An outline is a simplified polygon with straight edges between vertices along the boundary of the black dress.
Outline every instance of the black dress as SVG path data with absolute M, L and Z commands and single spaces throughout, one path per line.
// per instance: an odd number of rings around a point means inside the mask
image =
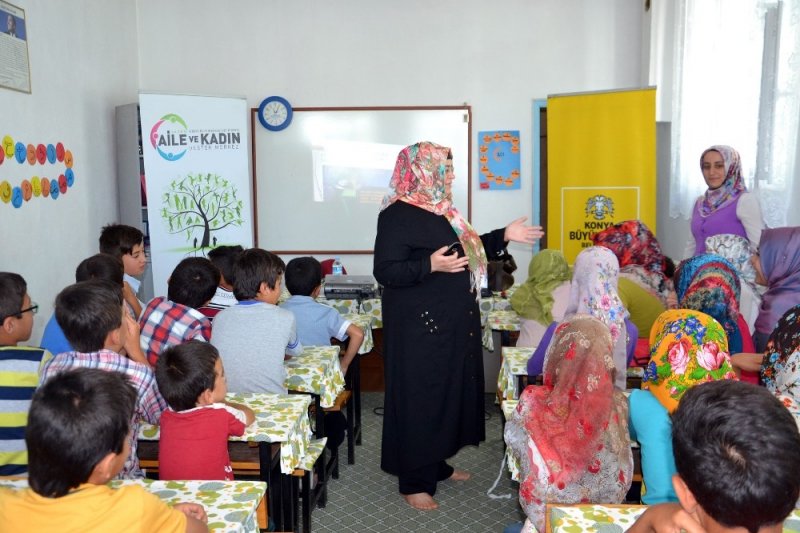
M 470 291 L 469 273 L 431 273 L 430 256 L 435 250 L 459 240 L 447 219 L 398 200 L 379 215 L 374 258 L 374 277 L 384 286 L 382 303 L 385 379 L 386 383 L 381 468 L 391 474 L 400 475 L 425 466 L 434 465 L 454 455 L 465 445 L 476 445 L 485 438 L 484 415 L 484 382 L 479 308 L 474 293 Z M 505 246 L 504 229 L 481 236 L 488 257 L 496 256 Z

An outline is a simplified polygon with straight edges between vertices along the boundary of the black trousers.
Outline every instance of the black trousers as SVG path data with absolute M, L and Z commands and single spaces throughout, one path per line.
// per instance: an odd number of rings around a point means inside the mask
M 435 495 L 438 482 L 449 478 L 455 470 L 443 460 L 438 462 L 409 471 L 402 473 L 398 476 L 399 480 L 399 493 L 406 495 L 421 493 L 427 493 L 432 496 Z

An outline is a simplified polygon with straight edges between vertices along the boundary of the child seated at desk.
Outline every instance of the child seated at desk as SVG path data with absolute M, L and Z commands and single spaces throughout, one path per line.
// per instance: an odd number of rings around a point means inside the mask
M 142 350 L 146 353 L 149 363 L 155 367 L 160 353 L 167 348 L 194 339 L 209 341 L 211 336 L 211 321 L 198 310 L 212 298 L 220 280 L 220 272 L 208 259 L 200 257 L 184 258 L 174 269 L 168 281 L 168 297 L 156 297 L 148 303 L 140 318 L 141 335 L 140 339 Z
M 136 389 L 137 394 L 135 412 L 131 420 L 132 432 L 127 436 L 131 451 L 120 474 L 121 478 L 139 478 L 144 477 L 138 463 L 136 434 L 141 420 L 157 425 L 166 404 L 158 390 L 154 374 L 143 355 L 139 346 L 139 333 L 138 324 L 124 312 L 122 291 L 121 287 L 105 281 L 91 280 L 68 286 L 56 297 L 55 308 L 56 318 L 68 340 L 76 351 L 60 353 L 45 364 L 41 373 L 42 383 L 59 373 L 79 367 L 97 368 L 105 371 L 121 373 L 128 377 Z
M 254 412 L 246 406 L 225 402 L 227 387 L 223 363 L 216 348 L 205 342 L 193 340 L 166 349 L 159 358 L 156 367 L 156 377 L 159 389 L 170 407 L 162 413 L 160 424 L 159 453 L 159 478 L 164 480 L 234 480 L 228 450 L 228 436 L 242 436 L 246 427 L 255 422 Z
M 141 315 L 144 305 L 137 297 L 141 284 L 140 278 L 143 274 L 147 266 L 147 258 L 144 246 L 144 234 L 137 228 L 121 224 L 109 224 L 102 229 L 99 239 L 99 251 L 117 257 L 122 261 L 124 269 L 124 286 L 123 293 L 125 301 L 129 304 L 136 320 Z
M 41 365 L 51 357 L 48 351 L 39 347 L 18 346 L 18 343 L 29 340 L 33 325 L 33 317 L 39 306 L 34 304 L 27 292 L 27 284 L 23 277 L 18 274 L 9 272 L 0 272 L 0 374 L 4 377 L 0 383 L 0 475 L 20 475 L 25 473 L 27 468 L 27 456 L 23 438 L 28 416 L 29 405 L 39 381 L 39 372 Z
M 0 531 L 70 531 L 95 532 L 118 531 L 207 532 L 205 511 L 200 504 L 180 503 L 170 507 L 140 486 L 134 485 L 113 489 L 105 485 L 120 472 L 130 453 L 129 438 L 138 393 L 122 373 L 84 368 L 64 372 L 45 383 L 36 393 L 32 401 L 25 438 L 29 456 L 29 488 L 21 491 L 0 488 Z
M 281 278 L 286 265 L 279 257 L 263 249 L 254 248 L 243 251 L 235 260 L 233 269 L 234 281 L 234 293 L 239 302 L 215 315 L 211 341 L 228 364 L 228 385 L 230 391 L 238 393 L 255 392 L 286 393 L 286 373 L 283 363 L 285 356 L 294 356 L 302 353 L 303 348 L 297 337 L 295 317 L 292 313 L 276 305 L 281 293 Z
M 243 250 L 242 246 L 238 245 L 231 246 L 219 246 L 209 251 L 207 255 L 208 259 L 219 269 L 221 274 L 219 284 L 211 300 L 205 305 L 198 310 L 211 320 L 222 310 L 237 304 L 238 302 L 233 292 L 233 264 L 236 258 Z
M 345 375 L 350 364 L 358 352 L 364 339 L 364 333 L 360 327 L 344 319 L 334 308 L 316 302 L 322 286 L 322 272 L 320 262 L 311 256 L 292 259 L 287 265 L 285 274 L 286 286 L 292 296 L 280 306 L 295 314 L 298 339 L 304 346 L 326 346 L 331 344 L 330 339 L 335 338 L 341 341 L 349 340 L 346 351 L 340 360 L 341 371 Z
M 800 436 L 793 418 L 780 401 L 764 389 L 748 383 L 727 380 L 700 384 L 686 392 L 672 418 L 672 437 L 677 473 L 672 480 L 680 503 L 666 503 L 650 507 L 636 522 L 629 531 L 636 533 L 655 531 L 685 531 L 689 533 L 745 530 L 751 533 L 782 532 L 782 523 L 794 508 L 800 494 Z

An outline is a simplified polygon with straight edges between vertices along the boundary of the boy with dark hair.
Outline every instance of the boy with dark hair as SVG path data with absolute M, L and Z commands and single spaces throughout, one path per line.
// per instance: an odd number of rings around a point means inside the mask
M 221 355 L 228 363 L 228 385 L 231 392 L 256 392 L 287 393 L 285 386 L 286 373 L 283 365 L 284 357 L 302 354 L 302 345 L 297 339 L 295 318 L 291 312 L 276 306 L 281 292 L 281 278 L 285 265 L 279 257 L 265 250 L 254 248 L 243 251 L 235 260 L 233 269 L 234 283 L 234 293 L 239 303 L 220 312 L 215 318 L 212 342 L 218 349 Z
M 169 407 L 162 415 L 160 425 L 159 452 L 159 475 L 161 480 L 234 480 L 228 452 L 228 436 L 242 436 L 245 428 L 255 420 L 254 412 L 245 406 L 225 402 L 227 387 L 224 368 L 216 348 L 205 342 L 193 340 L 166 349 L 159 358 L 156 367 L 156 377 L 159 387 Z
M 27 284 L 20 274 L 0 271 L 0 372 L 3 376 L 0 386 L 0 476 L 22 474 L 26 472 L 28 463 L 26 450 L 23 439 L 28 419 L 28 410 L 31 399 L 39 382 L 39 371 L 41 366 L 50 356 L 49 352 L 41 348 L 18 346 L 18 343 L 29 340 L 33 325 L 33 316 L 39 307 L 31 301 L 27 291 Z
M 721 380 L 695 386 L 686 392 L 672 418 L 672 437 L 677 473 L 672 479 L 680 504 L 666 503 L 650 507 L 628 531 L 635 532 L 684 530 L 688 532 L 745 530 L 751 533 L 781 532 L 783 520 L 790 514 L 800 496 L 800 433 L 792 416 L 779 400 L 763 388 L 739 381 Z
M 211 321 L 198 310 L 209 301 L 217 287 L 220 279 L 220 272 L 208 259 L 200 257 L 185 258 L 175 267 L 168 281 L 168 297 L 156 297 L 148 303 L 139 320 L 141 331 L 141 347 L 151 365 L 155 366 L 160 353 L 166 348 L 194 339 L 208 341 L 211 336 Z
M 119 477 L 126 478 L 143 477 L 136 453 L 138 432 L 140 419 L 152 424 L 157 424 L 166 405 L 158 389 L 153 372 L 139 351 L 139 361 L 135 361 L 119 354 L 126 350 L 130 353 L 138 349 L 138 326 L 123 310 L 123 302 L 120 288 L 106 281 L 92 280 L 68 286 L 57 296 L 55 305 L 56 319 L 62 327 L 67 338 L 76 351 L 62 353 L 53 358 L 44 365 L 41 375 L 43 383 L 56 374 L 75 368 L 86 367 L 124 374 L 135 387 L 137 395 L 135 412 L 131 424 L 133 429 L 128 436 L 131 451 Z
M 130 485 L 115 490 L 105 484 L 118 473 L 130 452 L 127 438 L 137 398 L 136 392 L 122 374 L 85 368 L 65 372 L 50 380 L 37 391 L 31 404 L 28 427 L 25 437 L 30 456 L 29 488 L 21 491 L 0 489 L 0 523 L 3 531 L 153 531 L 185 532 L 207 531 L 205 510 L 199 504 L 179 503 L 171 508 L 140 486 Z
M 98 253 L 82 261 L 76 269 L 75 278 L 76 282 L 86 281 L 92 279 L 106 280 L 122 288 L 123 284 L 124 271 L 121 259 L 106 253 Z M 52 354 L 57 354 L 73 350 L 72 346 L 66 338 L 53 313 L 44 329 L 41 345 Z M 132 315 L 132 311 L 126 301 L 126 306 Z
M 330 345 L 330 339 L 335 338 L 341 341 L 350 339 L 345 352 L 339 362 L 344 375 L 363 342 L 364 334 L 360 327 L 343 318 L 335 309 L 314 301 L 320 292 L 322 285 L 321 265 L 314 257 L 300 257 L 291 260 L 287 265 L 285 274 L 286 286 L 292 296 L 280 306 L 294 313 L 297 324 L 297 332 L 300 342 L 306 346 L 319 346 Z
M 219 311 L 237 304 L 238 302 L 233 293 L 233 264 L 236 258 L 244 249 L 239 245 L 232 246 L 219 246 L 209 251 L 207 255 L 209 260 L 220 270 L 221 274 L 220 282 L 213 297 L 209 303 L 200 309 L 202 313 L 211 319 L 213 319 Z
M 131 226 L 119 224 L 110 224 L 102 228 L 99 240 L 99 251 L 120 258 L 124 266 L 124 299 L 133 308 L 134 318 L 138 318 L 142 311 L 143 305 L 137 296 L 141 283 L 139 278 L 145 271 L 147 259 L 144 247 L 144 234 L 138 229 Z

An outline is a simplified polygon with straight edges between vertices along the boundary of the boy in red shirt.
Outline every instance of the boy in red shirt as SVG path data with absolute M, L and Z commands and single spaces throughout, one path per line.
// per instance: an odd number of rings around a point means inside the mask
M 162 413 L 160 424 L 159 455 L 159 477 L 163 480 L 234 480 L 228 452 L 228 436 L 242 436 L 245 428 L 255 420 L 253 411 L 245 406 L 224 402 L 227 386 L 222 362 L 216 347 L 203 341 L 192 340 L 169 348 L 162 353 L 158 360 L 155 373 L 159 388 L 170 408 Z

